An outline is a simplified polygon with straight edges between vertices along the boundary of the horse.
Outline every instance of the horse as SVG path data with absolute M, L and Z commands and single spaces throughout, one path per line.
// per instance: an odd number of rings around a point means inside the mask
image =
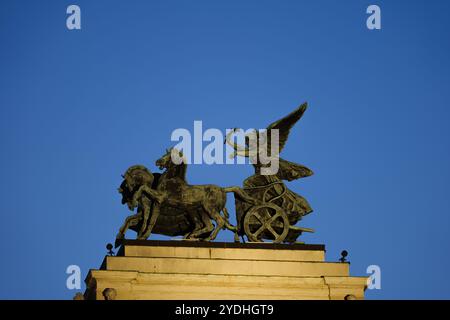
M 131 207 L 138 206 L 143 196 L 154 201 L 155 203 L 147 230 L 143 237 L 148 239 L 158 218 L 161 208 L 169 207 L 183 209 L 192 221 L 197 221 L 199 216 L 203 223 L 201 227 L 197 227 L 185 238 L 196 239 L 205 234 L 210 234 L 205 238 L 201 240 L 210 241 L 214 240 L 221 229 L 225 228 L 235 233 L 235 240 L 239 241 L 236 227 L 231 225 L 228 220 L 229 216 L 226 206 L 226 193 L 233 192 L 235 196 L 245 202 L 256 204 L 256 200 L 246 194 L 241 188 L 236 186 L 228 187 L 222 187 L 215 185 L 189 185 L 186 180 L 187 165 L 181 152 L 174 148 L 170 148 L 162 157 L 156 161 L 156 165 L 162 170 L 165 170 L 159 178 L 156 188 L 153 188 L 147 184 L 143 183 L 133 195 L 133 199 L 130 204 Z M 173 157 L 177 157 L 183 161 L 172 161 Z M 215 227 L 211 221 L 215 221 Z
M 121 204 L 127 204 L 128 208 L 132 211 L 138 206 L 137 213 L 127 217 L 124 223 L 120 229 L 116 239 L 119 240 L 124 238 L 125 232 L 129 229 L 135 230 L 138 234 L 137 238 L 142 239 L 144 234 L 151 208 L 153 202 L 149 199 L 143 198 L 137 206 L 133 201 L 133 196 L 137 189 L 143 185 L 147 185 L 149 187 L 153 187 L 155 180 L 155 176 L 145 167 L 141 165 L 132 166 L 122 175 L 123 181 L 118 189 L 119 192 L 122 196 Z

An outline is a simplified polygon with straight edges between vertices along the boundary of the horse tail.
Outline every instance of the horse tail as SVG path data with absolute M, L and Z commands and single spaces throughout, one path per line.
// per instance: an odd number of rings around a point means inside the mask
M 231 186 L 233 187 L 226 187 L 222 189 L 227 193 L 233 192 L 235 196 L 235 197 L 239 198 L 239 199 L 251 204 L 256 204 L 256 203 L 255 199 L 251 197 L 241 188 L 236 186 Z

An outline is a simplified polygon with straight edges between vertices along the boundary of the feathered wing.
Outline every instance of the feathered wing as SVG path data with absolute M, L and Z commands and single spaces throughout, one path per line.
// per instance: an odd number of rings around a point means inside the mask
M 306 102 L 301 105 L 295 110 L 288 115 L 274 122 L 267 127 L 267 144 L 270 148 L 271 144 L 271 134 L 270 130 L 275 129 L 279 129 L 279 152 L 281 152 L 285 145 L 289 135 L 290 130 L 295 124 L 303 115 L 307 108 L 307 104 Z

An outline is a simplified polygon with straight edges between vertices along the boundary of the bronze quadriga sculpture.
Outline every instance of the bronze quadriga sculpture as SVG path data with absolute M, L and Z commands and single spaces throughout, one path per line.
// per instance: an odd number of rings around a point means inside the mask
M 186 180 L 187 165 L 184 160 L 177 164 L 171 159 L 175 153 L 180 159 L 184 156 L 178 150 L 171 148 L 156 163 L 163 173 L 151 173 L 146 167 L 139 165 L 130 167 L 125 173 L 119 191 L 122 195 L 122 204 L 127 204 L 130 210 L 137 209 L 135 214 L 127 217 L 117 236 L 116 247 L 125 236 L 126 229 L 136 230 L 138 239 L 146 239 L 153 233 L 171 236 L 182 236 L 187 240 L 198 240 L 209 241 L 214 240 L 221 229 L 225 228 L 235 233 L 235 241 L 239 241 L 239 236 L 253 242 L 269 240 L 275 243 L 285 242 L 293 244 L 302 232 L 312 232 L 311 229 L 294 226 L 294 225 L 313 210 L 304 198 L 287 188 L 283 180 L 290 181 L 312 175 L 312 171 L 304 166 L 287 161 L 278 157 L 286 142 L 291 128 L 302 116 L 307 107 L 306 103 L 287 116 L 273 123 L 267 129 L 268 145 L 270 145 L 270 131 L 276 129 L 279 135 L 277 153 L 268 155 L 277 157 L 279 165 L 278 171 L 272 174 L 261 174 L 267 165 L 259 159 L 259 154 L 252 163 L 255 168 L 255 174 L 244 181 L 243 188 L 235 186 L 226 188 L 215 185 L 189 185 Z M 237 226 L 230 225 L 225 196 L 229 192 L 234 193 L 235 201 Z M 229 134 L 225 141 L 235 149 L 235 155 L 248 157 L 252 155 L 248 138 L 243 148 L 230 140 Z

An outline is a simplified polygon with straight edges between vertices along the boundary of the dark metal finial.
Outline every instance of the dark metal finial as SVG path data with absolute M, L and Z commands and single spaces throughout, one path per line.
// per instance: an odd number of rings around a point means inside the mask
M 348 262 L 346 258 L 348 256 L 348 252 L 345 250 L 344 249 L 341 253 L 341 258 L 338 260 L 343 263 Z
M 109 242 L 106 246 L 106 248 L 108 251 L 107 255 L 108 254 L 110 256 L 114 256 L 115 254 L 113 250 L 111 249 L 113 249 L 113 245 L 110 243 Z

